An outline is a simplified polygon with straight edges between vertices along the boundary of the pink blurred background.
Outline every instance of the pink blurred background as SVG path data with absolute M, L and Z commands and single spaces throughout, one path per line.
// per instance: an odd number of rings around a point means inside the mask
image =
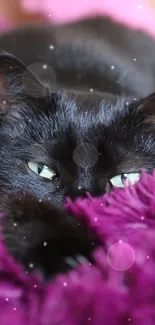
M 109 15 L 115 19 L 132 26 L 135 28 L 141 28 L 155 35 L 155 19 L 154 0 L 92 0 L 80 0 L 76 1 L 72 0 L 0 0 L 0 30 L 5 29 L 10 27 L 13 25 L 17 25 L 29 22 L 41 20 L 48 20 L 54 23 L 70 22 L 81 18 L 96 15 Z

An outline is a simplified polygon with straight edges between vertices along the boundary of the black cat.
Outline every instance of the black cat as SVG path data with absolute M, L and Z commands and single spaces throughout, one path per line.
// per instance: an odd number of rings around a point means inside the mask
M 0 40 L 1 51 L 0 57 L 0 208 L 4 215 L 2 222 L 6 241 L 9 249 L 27 268 L 38 267 L 49 275 L 68 270 L 70 266 L 67 257 L 72 257 L 80 261 L 80 255 L 84 256 L 90 260 L 95 236 L 88 232 L 87 225 L 82 224 L 62 209 L 66 196 L 74 199 L 79 196 L 87 196 L 87 192 L 95 197 L 111 190 L 113 186 L 123 187 L 125 181 L 136 182 L 140 177 L 141 169 L 145 168 L 150 172 L 155 166 L 155 96 L 153 92 L 155 88 L 154 68 L 155 56 L 155 41 L 141 32 L 132 31 L 105 18 L 80 22 L 70 25 L 53 27 L 49 26 L 29 26 L 1 35 Z

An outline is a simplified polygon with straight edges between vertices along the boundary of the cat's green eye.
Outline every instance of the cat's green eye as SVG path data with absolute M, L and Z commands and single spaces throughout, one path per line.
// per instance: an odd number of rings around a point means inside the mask
M 127 173 L 125 174 L 121 174 L 114 177 L 110 180 L 111 184 L 115 187 L 123 188 L 125 186 L 133 185 L 137 182 L 138 182 L 141 176 L 141 173 Z
M 41 177 L 52 180 L 56 175 L 56 174 L 52 169 L 45 165 L 40 163 L 32 162 L 34 161 L 29 161 L 28 164 L 29 169 L 34 172 L 34 173 L 39 175 Z

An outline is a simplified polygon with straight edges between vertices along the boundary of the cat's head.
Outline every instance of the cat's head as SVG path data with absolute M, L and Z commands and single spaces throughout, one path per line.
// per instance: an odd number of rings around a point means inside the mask
M 133 181 L 138 179 L 142 168 L 153 169 L 155 165 L 155 95 L 136 101 L 122 97 L 115 97 L 107 94 L 95 92 L 83 93 L 78 91 L 57 89 L 53 90 L 46 87 L 28 70 L 22 62 L 7 53 L 1 52 L 0 57 L 0 186 L 1 204 L 5 203 L 10 192 L 19 193 L 31 193 L 39 200 L 49 200 L 55 205 L 63 205 L 66 196 L 76 197 L 85 196 L 87 192 L 93 195 L 99 195 L 111 189 L 112 185 L 123 186 L 123 176 Z M 128 175 L 120 176 L 129 173 Z

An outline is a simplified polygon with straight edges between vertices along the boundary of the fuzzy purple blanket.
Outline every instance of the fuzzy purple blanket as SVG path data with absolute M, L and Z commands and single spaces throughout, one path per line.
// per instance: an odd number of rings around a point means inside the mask
M 1 237 L 0 244 L 0 325 L 7 325 L 127 325 L 155 325 L 155 171 L 153 176 L 143 174 L 142 179 L 135 185 L 122 190 L 117 189 L 110 195 L 106 195 L 100 198 L 90 198 L 83 200 L 77 200 L 76 203 L 68 202 L 66 208 L 74 213 L 77 218 L 84 216 L 88 225 L 102 242 L 102 246 L 93 253 L 95 264 L 93 267 L 89 262 L 85 261 L 74 270 L 65 275 L 61 275 L 45 285 L 40 277 L 36 274 L 30 276 L 24 272 L 21 266 L 16 263 L 8 253 Z

